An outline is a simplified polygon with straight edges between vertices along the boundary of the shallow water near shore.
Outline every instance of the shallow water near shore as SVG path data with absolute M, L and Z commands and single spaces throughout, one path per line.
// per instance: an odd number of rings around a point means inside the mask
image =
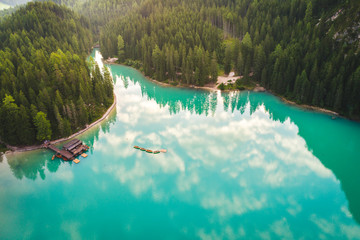
M 266 93 L 240 92 L 224 93 L 159 86 L 145 79 L 138 71 L 124 66 L 109 65 L 115 82 L 116 108 L 105 121 L 77 137 L 90 146 L 87 158 L 78 157 L 82 161 L 77 164 L 56 159 L 51 161 L 52 152 L 44 150 L 2 156 L 0 164 L 0 239 L 240 239 L 360 239 L 360 159 L 359 155 L 360 139 L 360 124 L 343 119 L 332 120 L 330 115 L 307 111 L 285 104 L 275 97 Z M 154 150 L 165 148 L 168 153 L 150 154 L 134 149 L 134 145 Z

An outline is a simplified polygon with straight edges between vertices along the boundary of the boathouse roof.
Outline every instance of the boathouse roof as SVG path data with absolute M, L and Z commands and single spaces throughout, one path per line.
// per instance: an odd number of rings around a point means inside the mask
M 78 139 L 74 139 L 64 145 L 63 148 L 64 149 L 68 151 L 71 151 L 76 148 L 80 145 L 82 145 L 82 141 L 81 141 Z

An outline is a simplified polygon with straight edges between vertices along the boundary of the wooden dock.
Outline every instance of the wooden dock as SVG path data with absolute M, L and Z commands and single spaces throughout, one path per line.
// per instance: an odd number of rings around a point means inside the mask
M 74 139 L 64 145 L 62 149 L 59 149 L 53 145 L 48 142 L 45 142 L 44 145 L 46 148 L 50 149 L 56 153 L 56 155 L 60 155 L 64 160 L 73 160 L 75 157 L 88 150 L 89 148 L 88 146 L 83 144 L 79 139 Z

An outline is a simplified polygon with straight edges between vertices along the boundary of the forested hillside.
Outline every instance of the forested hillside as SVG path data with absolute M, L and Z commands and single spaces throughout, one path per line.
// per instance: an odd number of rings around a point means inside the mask
M 100 33 L 100 29 L 109 22 L 114 19 L 125 15 L 131 11 L 132 9 L 136 9 L 143 0 L 51 0 L 54 2 L 61 5 L 65 5 L 71 8 L 78 13 L 83 16 L 87 17 L 90 23 L 90 27 L 93 32 L 95 41 L 97 41 Z M 50 1 L 48 0 L 37 0 L 40 1 Z
M 259 0 L 255 1 L 251 0 L 145 0 L 129 14 L 118 17 L 105 26 L 100 37 L 101 48 L 105 57 L 118 56 L 122 61 L 142 69 L 146 75 L 153 77 L 160 81 L 171 80 L 184 83 L 201 85 L 215 80 L 216 64 L 227 73 L 232 69 L 240 74 L 257 82 L 276 93 L 294 101 L 335 110 L 345 115 L 355 118 L 360 118 L 360 60 L 359 55 L 360 1 L 332 0 Z
M 177 73 L 183 74 L 183 78 L 187 83 L 201 85 L 213 80 L 207 76 L 211 75 L 211 60 L 214 59 L 213 68 L 216 72 L 212 74 L 217 76 L 217 70 L 216 55 L 223 55 L 222 40 L 222 31 L 211 25 L 208 21 L 204 21 L 199 14 L 195 14 L 190 8 L 194 6 L 181 5 L 172 7 L 165 7 L 160 4 L 143 5 L 136 14 L 130 14 L 126 17 L 107 25 L 102 34 L 100 43 L 102 52 L 105 58 L 116 54 L 122 61 L 128 58 L 141 61 L 143 65 L 143 69 L 146 75 L 152 76 L 161 81 L 168 79 L 174 80 L 179 77 Z M 123 49 L 119 49 L 119 41 L 124 40 L 125 46 Z
M 101 116 L 113 100 L 111 75 L 107 72 L 102 76 L 98 67 L 88 66 L 86 59 L 92 44 L 92 37 L 89 27 L 89 22 L 84 18 L 77 15 L 65 7 L 49 2 L 47 3 L 29 3 L 1 22 L 0 27 L 0 130 L 1 141 L 11 144 L 29 144 L 47 139 L 52 139 L 68 135 Z
M 112 102 L 112 86 L 109 73 L 105 71 L 105 80 L 98 68 L 89 67 L 85 60 L 94 41 L 99 39 L 104 57 L 117 56 L 121 62 L 137 67 L 147 75 L 161 81 L 187 84 L 202 85 L 216 81 L 219 72 L 226 74 L 232 70 L 278 94 L 294 101 L 331 109 L 353 118 L 360 118 L 360 60 L 359 56 L 360 2 L 353 0 L 205 0 L 79 0 L 53 0 L 62 6 L 51 3 L 30 3 L 9 16 L 2 18 L 0 25 L 0 130 L 1 140 L 11 144 L 27 144 L 68 135 L 99 117 Z M 67 9 L 65 5 L 74 10 Z
M 76 7 L 75 10 L 81 14 L 88 17 L 91 24 L 91 28 L 93 32 L 97 41 L 100 33 L 101 28 L 113 19 L 119 16 L 123 16 L 131 10 L 137 8 L 137 4 L 143 0 L 91 0 L 93 1 L 88 1 L 79 7 Z

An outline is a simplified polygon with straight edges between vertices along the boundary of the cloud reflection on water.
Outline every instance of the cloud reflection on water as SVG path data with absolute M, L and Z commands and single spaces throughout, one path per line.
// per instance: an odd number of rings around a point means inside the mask
M 230 219 L 236 216 L 250 215 L 262 210 L 265 215 L 274 208 L 284 208 L 283 215 L 291 218 L 309 213 L 309 208 L 301 205 L 300 201 L 308 201 L 318 197 L 322 194 L 314 182 L 336 186 L 338 183 L 330 170 L 324 167 L 320 161 L 309 151 L 305 141 L 299 134 L 298 126 L 288 118 L 276 121 L 262 102 L 252 103 L 243 93 L 231 94 L 225 98 L 218 92 L 207 95 L 208 100 L 203 99 L 199 102 L 210 102 L 216 99 L 211 116 L 206 117 L 207 113 L 206 109 L 197 112 L 189 103 L 197 100 L 173 101 L 168 105 L 141 93 L 144 88 L 131 79 L 126 79 L 126 91 L 123 87 L 125 80 L 120 77 L 117 85 L 118 96 L 124 96 L 124 101 L 119 101 L 118 108 L 121 112 L 116 119 L 123 127 L 115 133 L 116 137 L 110 134 L 104 135 L 96 149 L 104 154 L 116 152 L 115 146 L 121 151 L 122 160 L 114 161 L 104 169 L 123 185 L 127 186 L 132 193 L 139 198 L 150 192 L 154 202 L 168 202 L 171 197 L 188 203 L 198 205 L 207 210 L 214 211 L 220 219 Z M 293 222 L 286 218 L 278 219 L 274 218 L 270 226 L 263 226 L 257 237 L 265 236 L 290 239 L 294 237 L 292 232 Z M 236 230 L 228 226 L 227 233 L 208 232 L 205 228 L 197 231 L 200 238 L 215 237 L 237 238 L 246 234 L 244 230 Z M 167 154 L 157 155 L 149 155 L 131 148 L 134 144 L 156 149 L 167 145 L 172 147 Z M 285 198 L 280 192 L 292 194 Z M 169 118 L 169 112 L 175 115 Z M 268 214 L 269 219 L 275 217 Z M 301 194 L 306 189 L 307 194 Z M 146 118 L 146 122 L 140 121 Z
M 22 180 L 22 188 L 16 187 L 19 181 L 9 181 L 12 186 L 5 188 L 0 185 L 0 192 L 20 197 L 41 190 L 41 196 L 49 197 L 47 193 L 56 184 L 58 191 L 52 192 L 64 201 L 52 210 L 65 222 L 71 223 L 72 228 L 67 224 L 59 225 L 64 233 L 71 237 L 90 236 L 82 229 L 96 229 L 97 220 L 73 219 L 72 214 L 79 216 L 93 211 L 93 219 L 101 218 L 105 221 L 109 214 L 119 214 L 123 219 L 116 218 L 128 232 L 135 232 L 144 221 L 147 226 L 158 220 L 162 226 L 168 223 L 188 238 L 213 239 L 290 239 L 294 238 L 359 239 L 360 231 L 348 209 L 348 203 L 333 173 L 325 167 L 307 146 L 308 141 L 300 134 L 304 129 L 275 104 L 269 110 L 269 104 L 256 94 L 211 92 L 156 87 L 150 82 L 135 78 L 124 77 L 118 74 L 116 78 L 117 112 L 107 121 L 80 137 L 91 147 L 90 156 L 79 165 L 73 165 L 59 161 L 50 161 L 50 153 L 40 154 L 38 159 L 27 157 L 8 161 L 10 170 L 15 177 Z M 152 149 L 167 148 L 167 154 L 152 155 L 133 149 L 133 144 Z M 11 212 L 4 208 L 5 201 L 0 211 L 12 221 L 11 225 L 16 226 L 24 216 L 11 216 Z M 0 177 L 1 182 L 8 181 L 10 174 Z M 74 189 L 84 189 L 75 193 Z M 33 230 L 29 224 L 27 231 Z

